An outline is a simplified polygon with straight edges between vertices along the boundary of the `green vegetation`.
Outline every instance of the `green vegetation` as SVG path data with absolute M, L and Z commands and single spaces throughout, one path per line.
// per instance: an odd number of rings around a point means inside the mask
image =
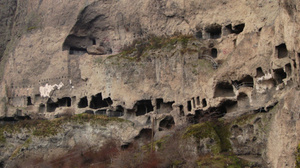
M 297 147 L 296 156 L 296 168 L 300 168 L 300 142 Z
M 82 124 L 86 123 L 90 123 L 93 125 L 100 125 L 104 126 L 111 122 L 123 122 L 128 121 L 123 119 L 113 117 L 109 117 L 102 115 L 101 115 L 80 114 L 69 117 L 64 117 L 56 119 L 50 120 L 29 120 L 19 121 L 13 124 L 8 124 L 0 125 L 0 143 L 4 143 L 7 141 L 6 140 L 4 136 L 4 132 L 11 133 L 18 133 L 22 131 L 22 130 L 35 136 L 46 137 L 50 136 L 55 135 L 63 130 L 63 124 L 67 123 Z
M 171 36 L 161 36 L 149 35 L 148 38 L 139 39 L 135 40 L 130 45 L 122 47 L 122 52 L 116 55 L 111 56 L 106 59 L 119 58 L 126 59 L 130 61 L 139 61 L 143 56 L 147 55 L 148 51 L 151 50 L 155 50 L 159 49 L 164 48 L 171 50 L 175 48 L 177 44 L 181 44 L 182 49 L 181 50 L 182 53 L 189 52 L 187 53 L 192 53 L 199 52 L 196 50 L 187 48 L 189 40 L 193 40 L 195 38 L 191 35 L 183 35 L 178 33 Z M 105 61 L 100 58 L 95 60 L 98 63 L 103 63 L 103 61 Z
M 232 154 L 228 153 L 224 154 L 220 154 L 212 156 L 210 155 L 205 155 L 199 156 L 198 160 L 197 161 L 197 165 L 202 168 L 212 168 L 210 167 L 217 168 L 243 168 L 249 166 L 249 162 L 243 160 Z
M 24 144 L 17 147 L 14 151 L 10 157 L 10 159 L 13 159 L 14 158 L 21 152 L 22 148 L 28 148 L 32 141 L 31 137 L 29 137 L 24 143 Z
M 231 150 L 231 144 L 229 140 L 230 134 L 229 128 L 229 124 L 225 124 L 223 121 L 219 120 L 214 120 L 216 121 L 209 121 L 202 123 L 196 124 L 189 127 L 187 129 L 184 135 L 183 136 L 184 138 L 191 137 L 191 136 L 197 139 L 195 140 L 199 142 L 202 140 L 200 139 L 208 138 L 212 139 L 215 141 L 215 145 L 210 146 L 210 148 L 214 154 L 216 154 L 222 152 L 226 152 Z

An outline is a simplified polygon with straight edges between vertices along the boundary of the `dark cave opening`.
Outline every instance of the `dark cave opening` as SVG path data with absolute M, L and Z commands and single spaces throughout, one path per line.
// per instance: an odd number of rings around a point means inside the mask
M 96 39 L 94 38 L 90 39 L 92 40 L 92 45 L 96 45 Z
M 78 104 L 78 108 L 84 108 L 88 106 L 88 100 L 86 96 L 82 98 L 81 98 Z
M 203 99 L 202 100 L 202 106 L 205 107 L 207 106 L 207 102 L 205 98 Z
M 99 93 L 93 96 L 92 97 L 91 101 L 90 102 L 90 108 L 95 109 L 101 108 L 103 107 L 107 107 L 111 105 L 112 103 L 112 101 L 110 97 L 106 98 L 103 101 L 102 99 L 102 95 L 103 94 Z
M 196 100 L 197 105 L 200 105 L 200 97 L 198 96 L 197 95 Z
M 215 97 L 231 97 L 235 96 L 232 85 L 230 83 L 226 82 L 221 82 L 217 84 L 215 89 L 214 96 Z
M 278 46 L 276 46 L 276 50 L 278 58 L 281 59 L 279 58 L 284 58 L 288 56 L 288 51 L 285 44 L 283 44 L 285 43 L 281 44 Z
M 144 115 L 149 112 L 153 111 L 153 107 L 151 101 L 152 100 L 140 100 L 142 101 L 138 101 L 137 104 L 136 102 L 137 108 L 136 116 Z
M 191 101 L 187 101 L 187 110 L 190 111 L 191 111 L 192 108 Z
M 27 106 L 33 105 L 32 102 L 31 97 L 29 95 L 27 98 Z
M 183 105 L 180 105 L 179 108 L 179 114 L 180 116 L 184 116 L 185 114 L 184 115 L 184 110 Z
M 261 67 L 258 67 L 256 70 L 256 76 L 257 78 L 261 77 L 265 75 Z
M 212 48 L 211 51 L 211 55 L 213 58 L 217 58 L 218 52 L 216 48 Z
M 239 81 L 235 80 L 233 83 L 237 90 L 238 89 L 242 87 L 252 87 L 253 89 L 254 85 L 253 78 L 249 75 L 247 75 L 244 77 Z
M 172 128 L 175 124 L 174 119 L 172 116 L 166 116 L 159 124 L 159 131 L 167 130 Z
M 277 69 L 273 70 L 274 74 L 274 79 L 275 79 L 277 84 L 283 83 L 283 79 L 285 79 L 287 75 L 286 74 L 283 69 L 284 68 L 279 68 L 281 69 Z
M 243 23 L 238 25 L 237 25 L 233 27 L 233 33 L 238 34 L 242 32 L 243 32 L 244 28 L 245 28 L 245 24 Z
M 239 24 L 233 27 L 232 28 L 232 24 L 230 24 L 226 26 L 225 27 L 228 34 L 233 34 L 231 33 L 237 34 L 241 34 L 239 33 L 243 32 L 245 25 L 244 23 L 240 24 Z
M 205 31 L 210 35 L 208 36 L 212 39 L 217 39 L 221 37 L 221 32 L 222 26 L 218 24 L 215 24 L 211 25 L 205 28 Z
M 54 112 L 55 111 L 58 106 L 59 108 L 59 105 L 57 103 L 53 102 L 53 101 L 50 97 L 47 102 L 47 112 Z
M 71 105 L 71 98 L 69 97 L 64 97 L 60 99 L 58 99 L 57 104 L 61 107 L 70 107 Z
M 135 139 L 138 140 L 136 139 L 150 140 L 152 136 L 152 129 L 147 128 L 143 128 L 139 133 L 134 139 Z

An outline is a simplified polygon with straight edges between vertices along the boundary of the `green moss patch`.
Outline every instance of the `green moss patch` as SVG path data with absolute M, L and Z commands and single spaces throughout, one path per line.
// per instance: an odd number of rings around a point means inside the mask
M 201 139 L 208 138 L 212 139 L 216 142 L 216 146 L 211 146 L 211 151 L 212 149 L 213 153 L 226 152 L 231 150 L 231 144 L 229 140 L 229 138 L 231 134 L 229 130 L 230 126 L 229 124 L 225 123 L 221 120 L 216 120 L 214 121 L 210 121 L 193 125 L 187 128 L 186 133 L 182 136 L 185 138 L 192 137 L 196 138 L 197 141 L 201 141 Z
M 300 168 L 300 142 L 297 147 L 296 154 L 296 168 Z
M 209 155 L 205 155 L 199 156 L 199 157 L 197 161 L 197 165 L 202 168 L 239 168 L 243 168 L 249 166 L 249 162 L 243 160 L 234 155 L 230 154 L 220 154 L 218 155 L 213 155 L 215 156 Z
M 19 121 L 13 124 L 11 123 L 0 125 L 0 143 L 5 143 L 6 140 L 4 136 L 4 132 L 13 133 L 18 133 L 23 131 L 24 132 L 31 133 L 35 136 L 47 137 L 50 136 L 55 135 L 60 132 L 63 131 L 63 125 L 66 123 L 81 124 L 90 123 L 93 125 L 99 125 L 106 126 L 108 123 L 113 122 L 129 122 L 129 121 L 122 119 L 113 117 L 109 117 L 102 115 L 101 115 L 80 114 L 69 117 L 64 117 L 56 119 L 50 120 L 27 120 Z

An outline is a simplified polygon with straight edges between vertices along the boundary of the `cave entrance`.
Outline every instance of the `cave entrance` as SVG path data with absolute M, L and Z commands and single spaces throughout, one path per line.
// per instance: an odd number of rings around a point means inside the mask
M 200 99 L 199 95 L 196 99 L 197 106 L 198 105 L 200 105 Z
M 242 86 L 245 87 L 253 87 L 254 83 L 253 85 L 254 81 L 253 83 L 253 78 L 249 75 L 248 75 L 242 79 L 241 82 Z
M 221 32 L 222 26 L 217 24 L 212 24 L 214 25 L 211 25 L 205 28 L 206 33 L 208 33 L 209 37 L 212 39 L 217 39 L 221 37 Z
M 258 67 L 256 70 L 256 76 L 257 78 L 261 77 L 265 75 L 261 67 Z
M 226 82 L 219 82 L 221 83 L 217 83 L 214 94 L 214 97 L 233 97 L 235 96 L 232 85 L 230 83 Z
M 240 34 L 242 32 L 243 32 L 245 25 L 244 23 L 240 24 L 239 24 L 233 27 L 232 28 L 232 24 L 227 25 L 226 28 L 229 33 Z
M 144 128 L 144 130 L 143 128 L 135 138 L 136 140 L 140 139 L 138 140 L 143 140 L 150 141 L 152 136 L 152 131 L 153 133 L 152 129 Z
M 78 104 L 78 108 L 86 108 L 88 105 L 88 101 L 86 95 L 85 97 L 81 98 Z
M 189 111 L 193 110 L 192 109 L 191 101 L 187 101 L 187 110 Z
M 180 105 L 179 108 L 179 112 L 180 116 L 184 116 L 185 114 L 184 115 L 184 110 L 183 105 Z
M 47 112 L 54 112 L 55 111 L 58 106 L 59 108 L 59 105 L 57 103 L 53 102 L 53 101 L 50 97 L 47 102 Z
M 174 120 L 172 116 L 166 116 L 159 124 L 159 131 L 167 130 L 172 128 L 175 124 Z
M 276 50 L 278 58 L 284 58 L 288 56 L 288 51 L 285 44 L 283 44 L 285 43 L 281 44 L 278 46 L 276 46 Z
M 211 53 L 211 55 L 213 58 L 217 58 L 218 52 L 216 48 L 212 48 Z
M 207 102 L 205 98 L 203 99 L 202 100 L 202 107 L 206 107 L 207 106 Z
M 31 97 L 29 95 L 27 98 L 27 106 L 33 105 L 32 102 Z
M 153 111 L 153 107 L 151 101 L 152 100 L 140 100 L 142 101 L 138 101 L 137 104 L 136 102 L 137 108 L 136 116 L 144 115 L 149 112 Z
M 58 99 L 57 104 L 61 107 L 67 107 L 65 106 L 70 107 L 71 105 L 71 98 L 69 97 L 64 97 L 60 99 Z
M 249 75 L 247 75 L 239 81 L 234 81 L 233 83 L 237 90 L 241 88 L 242 87 L 252 87 L 252 89 L 254 85 L 253 78 Z
M 102 94 L 100 93 L 96 94 L 94 97 L 93 95 L 90 103 L 90 108 L 95 109 L 106 107 L 110 106 L 112 103 L 112 101 L 110 97 L 106 98 L 103 101 L 102 99 L 102 95 Z
M 96 45 L 96 39 L 95 38 L 91 38 L 92 42 L 92 45 Z
M 287 78 L 286 77 L 286 74 L 283 69 L 284 68 L 279 68 L 281 69 L 277 69 L 273 70 L 274 74 L 274 79 L 275 79 L 277 84 L 283 83 L 283 79 Z

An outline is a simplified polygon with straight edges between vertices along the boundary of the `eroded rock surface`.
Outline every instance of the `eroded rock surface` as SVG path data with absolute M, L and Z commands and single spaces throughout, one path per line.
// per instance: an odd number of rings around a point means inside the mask
M 280 1 L 251 1 L 243 0 L 238 2 L 226 0 L 209 2 L 192 0 L 166 0 L 160 1 L 144 0 L 96 1 L 92 0 L 82 1 L 62 0 L 56 3 L 48 1 L 25 1 L 9 4 L 11 11 L 1 13 L 1 17 L 10 23 L 0 29 L 11 42 L 3 43 L 8 46 L 2 60 L 3 76 L 1 87 L 0 115 L 3 120 L 23 117 L 52 119 L 61 116 L 71 108 L 76 114 L 85 113 L 106 115 L 112 117 L 119 117 L 133 122 L 138 134 L 140 129 L 153 129 L 158 137 L 176 126 L 205 121 L 212 118 L 221 118 L 231 123 L 230 127 L 232 151 L 236 154 L 251 158 L 259 158 L 260 165 L 272 167 L 291 167 L 295 165 L 293 153 L 299 141 L 297 123 L 297 102 L 298 98 L 300 50 L 299 45 L 299 4 L 296 0 Z M 233 124 L 238 117 L 256 114 L 244 123 Z M 11 26 L 11 34 L 5 31 Z M 1 42 L 0 54 L 3 49 Z M 275 145 L 279 141 L 281 145 Z

